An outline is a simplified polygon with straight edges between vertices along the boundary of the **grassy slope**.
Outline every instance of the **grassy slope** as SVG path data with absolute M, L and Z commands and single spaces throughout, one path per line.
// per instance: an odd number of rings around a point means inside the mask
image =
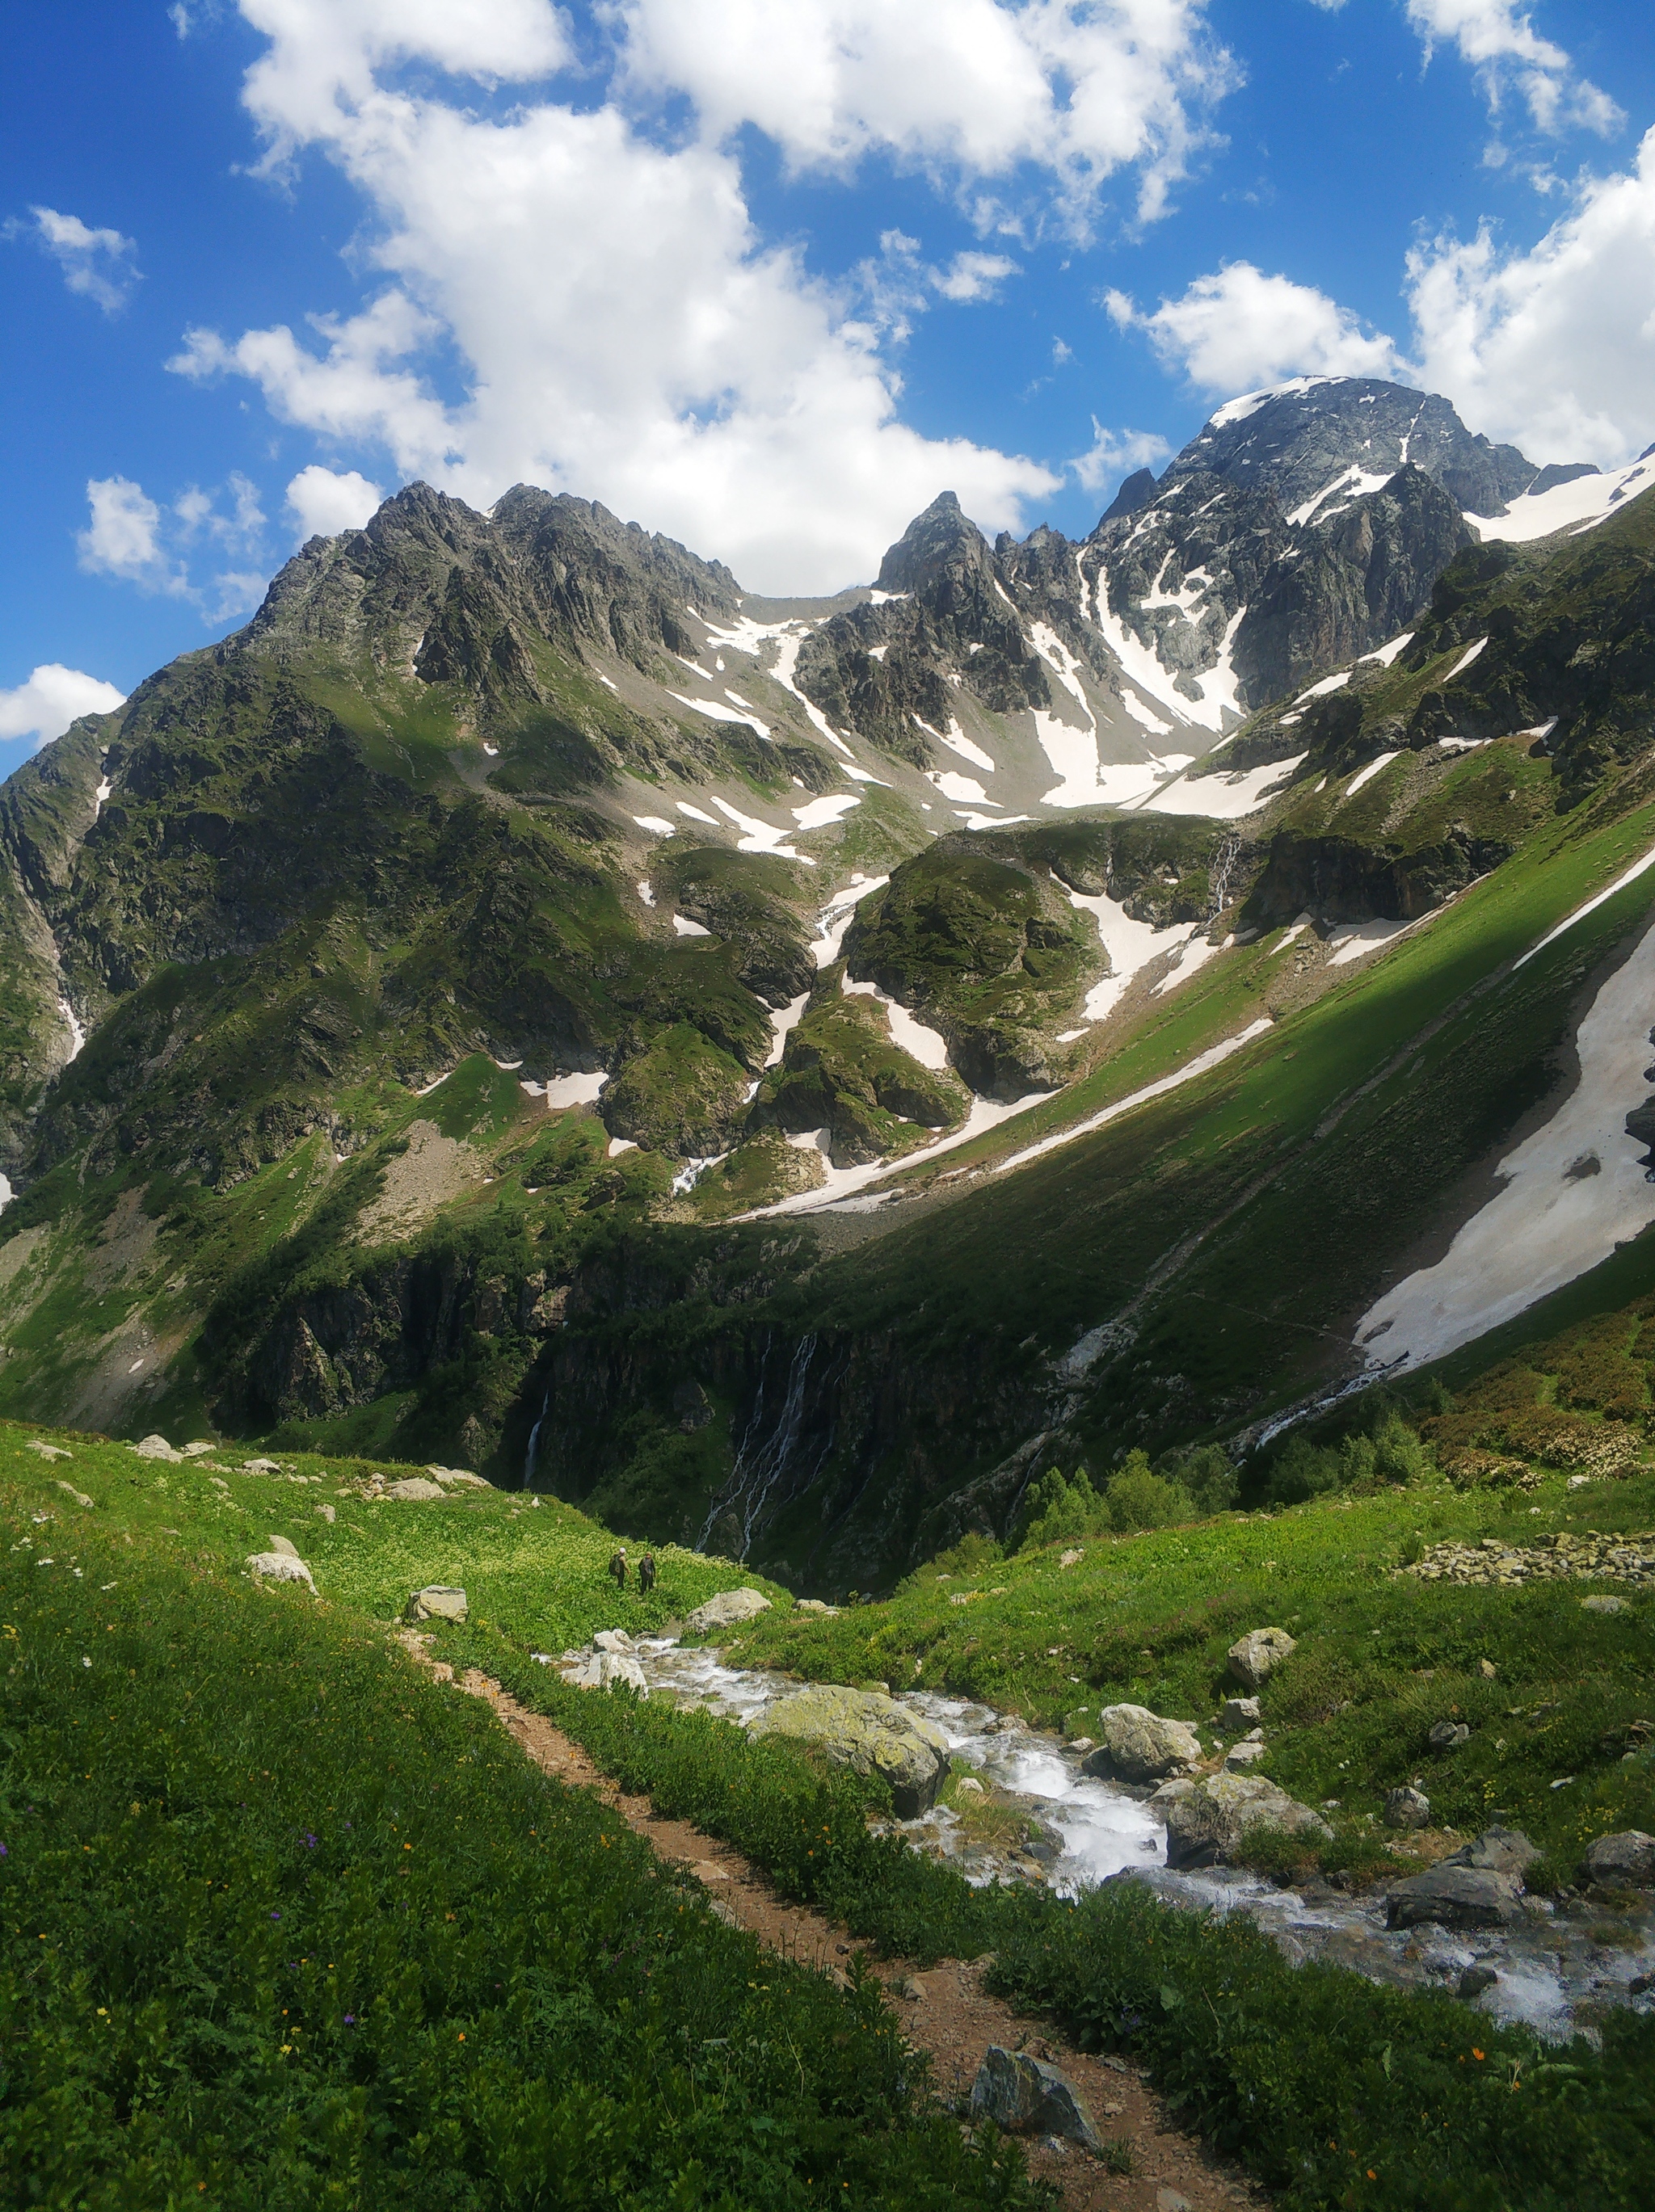
M 557 2203 L 721 2212 L 739 2205 L 1030 2203 L 1016 2154 L 966 2143 L 955 2124 L 922 2104 L 922 2079 L 874 1988 L 842 1992 L 716 1921 L 696 1884 L 674 1876 L 594 1800 L 545 1781 L 479 1707 L 423 1680 L 356 1613 L 285 1593 L 259 1596 L 103 1510 L 52 1525 L 39 1480 L 22 1485 L 0 1472 L 0 1611 L 7 1705 L 0 1762 L 0 2161 L 7 2201 L 94 2212 L 196 2205 L 497 2212 Z M 76 1471 L 100 1481 L 96 1449 L 76 1446 Z

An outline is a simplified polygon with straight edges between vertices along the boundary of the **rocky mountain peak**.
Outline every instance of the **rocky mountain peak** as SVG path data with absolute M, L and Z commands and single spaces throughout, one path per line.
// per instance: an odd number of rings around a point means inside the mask
M 958 588 L 967 577 L 992 576 L 989 544 L 975 524 L 964 514 L 956 494 L 951 490 L 940 494 L 886 551 L 873 588 L 889 593 L 913 592 L 922 599 L 935 598 L 939 586 Z

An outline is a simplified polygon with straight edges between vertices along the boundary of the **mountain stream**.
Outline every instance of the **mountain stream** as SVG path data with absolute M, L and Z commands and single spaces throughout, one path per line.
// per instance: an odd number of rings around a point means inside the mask
M 1129 1789 L 1083 1774 L 1080 1756 L 1056 1737 L 980 1704 L 928 1691 L 897 1692 L 897 1701 L 941 1729 L 958 1767 L 970 1768 L 1017 1817 L 1018 1836 L 989 1841 L 946 1807 L 891 1826 L 916 1850 L 955 1865 L 968 1881 L 1044 1881 L 1066 1898 L 1115 1878 L 1142 1881 L 1172 1904 L 1220 1917 L 1245 1912 L 1293 1963 L 1322 1960 L 1395 1987 L 1455 1989 L 1467 1972 L 1491 1969 L 1495 1978 L 1477 1996 L 1479 2005 L 1503 2022 L 1522 2023 L 1550 2038 L 1587 2031 L 1606 2007 L 1655 2002 L 1655 1991 L 1631 1990 L 1630 1983 L 1655 1975 L 1655 1922 L 1647 1911 L 1625 1919 L 1585 1906 L 1559 1910 L 1536 1898 L 1530 1923 L 1509 1931 L 1386 1930 L 1382 1890 L 1370 1899 L 1345 1895 L 1321 1881 L 1285 1889 L 1235 1868 L 1176 1871 L 1165 1867 L 1165 1831 L 1147 1804 Z M 661 1638 L 639 1639 L 632 1650 L 652 1693 L 743 1723 L 801 1685 L 776 1672 L 727 1668 L 719 1650 Z

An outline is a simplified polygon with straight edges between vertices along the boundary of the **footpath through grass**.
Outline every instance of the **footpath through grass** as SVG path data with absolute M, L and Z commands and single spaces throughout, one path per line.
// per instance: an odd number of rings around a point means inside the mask
M 254 1593 L 114 1527 L 45 1520 L 44 1487 L 0 1490 L 0 2177 L 5 2203 L 95 2212 L 185 2207 L 453 2212 L 572 2206 L 735 2212 L 744 2207 L 1033 2205 L 1016 2148 L 970 2140 L 926 2102 L 923 2075 L 871 1980 L 843 1993 L 718 1922 L 694 1882 L 669 1875 L 611 1812 L 535 1771 L 484 1708 L 418 1675 L 380 1627 L 293 1590 Z

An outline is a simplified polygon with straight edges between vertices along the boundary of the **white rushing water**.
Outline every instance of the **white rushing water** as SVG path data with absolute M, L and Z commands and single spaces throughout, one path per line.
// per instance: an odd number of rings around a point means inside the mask
M 1384 1896 L 1347 1897 L 1323 1884 L 1285 1890 L 1237 1869 L 1176 1871 L 1165 1867 L 1165 1830 L 1144 1794 L 1084 1773 L 1081 1754 L 1056 1737 L 979 1703 L 924 1690 L 897 1694 L 897 1700 L 943 1730 L 957 1765 L 969 1768 L 1041 1832 L 1045 1839 L 987 1846 L 956 1814 L 943 1807 L 894 1826 L 915 1849 L 951 1863 L 974 1886 L 1001 1879 L 1044 1881 L 1068 1898 L 1114 1879 L 1143 1880 L 1171 1903 L 1217 1917 L 1244 1912 L 1294 1964 L 1320 1960 L 1394 1987 L 1452 1989 L 1469 1967 L 1492 1967 L 1498 1978 L 1476 2000 L 1494 2017 L 1558 2037 L 1573 2032 L 1605 2003 L 1632 2003 L 1628 1983 L 1655 1970 L 1655 1933 L 1648 1919 L 1622 1927 L 1612 1948 L 1593 1940 L 1602 1913 L 1559 1914 L 1537 1899 L 1528 1923 L 1507 1933 L 1457 1934 L 1433 1925 L 1392 1933 L 1384 1927 Z M 727 1668 L 717 1648 L 681 1645 L 671 1638 L 642 1638 L 633 1650 L 651 1692 L 745 1724 L 801 1684 L 776 1672 Z

